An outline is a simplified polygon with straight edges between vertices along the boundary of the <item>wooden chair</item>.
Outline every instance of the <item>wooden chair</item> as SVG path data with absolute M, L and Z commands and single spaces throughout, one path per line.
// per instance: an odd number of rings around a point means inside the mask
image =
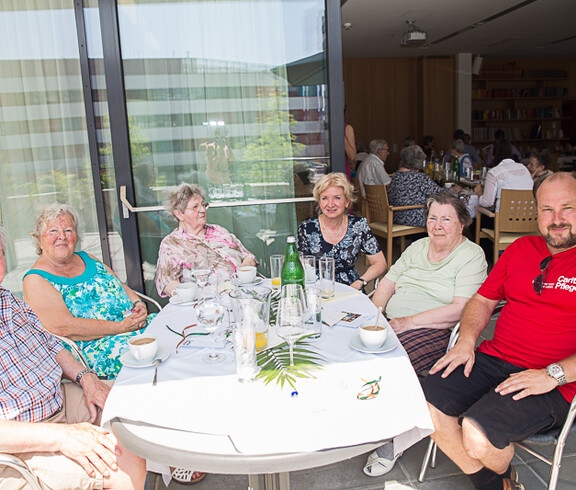
M 537 208 L 535 199 L 531 190 L 518 190 L 502 189 L 500 201 L 500 211 L 495 213 L 481 206 L 476 206 L 476 243 L 479 244 L 481 238 L 487 238 L 493 242 L 494 248 L 493 265 L 498 259 L 500 251 L 505 249 L 518 238 L 528 235 L 538 234 L 537 217 Z M 494 218 L 494 229 L 481 228 L 481 214 Z
M 392 264 L 392 251 L 393 239 L 399 237 L 400 239 L 401 253 L 405 248 L 405 236 L 426 232 L 426 227 L 421 227 L 401 225 L 393 223 L 394 212 L 404 210 L 424 208 L 424 205 L 396 206 L 390 206 L 385 185 L 365 185 L 365 198 L 363 202 L 363 214 L 366 218 L 370 227 L 375 235 L 386 239 L 386 252 L 387 268 L 389 269 Z

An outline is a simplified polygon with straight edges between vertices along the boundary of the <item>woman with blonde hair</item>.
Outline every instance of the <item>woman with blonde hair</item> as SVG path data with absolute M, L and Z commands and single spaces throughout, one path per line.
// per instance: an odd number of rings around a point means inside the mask
M 377 240 L 373 234 L 365 218 L 347 214 L 355 199 L 353 195 L 354 187 L 348 181 L 344 173 L 330 173 L 320 178 L 316 183 L 313 190 L 313 195 L 320 209 L 320 216 L 306 220 L 300 224 L 298 231 L 298 250 L 306 255 L 313 255 L 318 258 L 325 257 L 334 257 L 336 281 L 353 287 L 360 290 L 371 280 L 375 279 L 386 271 L 386 261 Z M 356 271 L 355 266 L 360 252 L 365 252 L 370 266 L 362 276 Z

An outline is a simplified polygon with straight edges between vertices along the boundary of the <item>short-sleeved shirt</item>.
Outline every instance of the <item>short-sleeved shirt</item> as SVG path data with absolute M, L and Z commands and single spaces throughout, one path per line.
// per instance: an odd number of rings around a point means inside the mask
M 246 249 L 237 237 L 221 226 L 212 224 L 207 224 L 205 236 L 201 239 L 188 233 L 183 228 L 177 228 L 162 240 L 159 251 L 155 281 L 158 293 L 161 297 L 165 297 L 164 289 L 168 283 L 175 280 L 182 282 L 191 280 L 191 271 L 195 269 L 210 268 L 226 280 L 230 279 L 240 264 L 249 257 L 257 263 L 256 257 Z
M 399 171 L 395 173 L 388 188 L 388 193 L 389 205 L 394 206 L 423 205 L 430 195 L 444 190 L 438 185 L 428 176 L 420 172 L 419 171 Z M 409 226 L 417 226 L 422 227 L 426 225 L 423 209 L 410 209 L 412 210 L 394 211 L 394 223 Z
M 33 422 L 45 420 L 62 408 L 63 397 L 60 385 L 62 374 L 62 370 L 55 360 L 55 356 L 63 349 L 62 343 L 43 328 L 37 316 L 28 305 L 0 286 L 0 419 L 7 420 Z
M 377 240 L 373 234 L 365 218 L 349 215 L 346 234 L 338 244 L 333 245 L 324 240 L 320 227 L 319 219 L 317 217 L 303 221 L 298 228 L 298 250 L 306 255 L 313 255 L 318 258 L 325 257 L 333 257 L 335 262 L 335 281 L 349 285 L 359 279 L 360 275 L 354 268 L 360 252 L 370 255 L 374 255 L 381 251 Z
M 533 180 L 530 173 L 525 165 L 516 162 L 511 159 L 505 159 L 496 166 L 488 171 L 485 182 L 483 194 L 479 199 L 479 205 L 489 208 L 495 205 L 495 210 L 499 211 L 501 193 L 503 189 L 526 190 L 531 190 L 533 187 Z
M 548 267 L 542 292 L 539 296 L 533 289 L 533 281 L 541 272 L 539 266 L 540 262 L 551 254 L 542 236 L 527 236 L 517 240 L 507 248 L 499 259 L 478 293 L 487 299 L 507 301 L 497 321 L 493 338 L 489 341 L 485 341 L 478 347 L 479 351 L 502 359 L 516 366 L 528 369 L 542 369 L 552 363 L 560 361 L 576 353 L 576 248 L 554 255 Z M 564 397 L 570 402 L 576 393 L 576 382 L 558 387 Z
M 428 260 L 427 255 L 431 239 L 427 237 L 417 241 L 408 247 L 386 275 L 386 278 L 395 283 L 395 292 L 388 302 L 386 309 L 387 316 L 391 318 L 410 316 L 435 308 L 451 304 L 455 296 L 469 298 L 474 295 L 486 277 L 487 264 L 484 253 L 480 246 L 466 239 L 447 257 L 439 263 L 433 263 Z

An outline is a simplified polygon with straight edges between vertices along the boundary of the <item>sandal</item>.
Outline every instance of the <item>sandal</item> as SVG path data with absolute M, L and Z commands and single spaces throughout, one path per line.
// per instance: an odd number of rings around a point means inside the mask
M 180 468 L 174 468 L 171 474 L 172 478 L 178 483 L 184 485 L 191 485 L 197 483 L 201 481 L 206 477 L 207 473 L 197 472 L 197 471 Z
M 382 457 L 378 455 L 377 451 L 370 454 L 364 467 L 363 470 L 365 474 L 372 477 L 376 477 L 381 476 L 386 474 L 392 470 L 397 460 L 402 456 L 403 452 L 398 453 L 392 460 Z

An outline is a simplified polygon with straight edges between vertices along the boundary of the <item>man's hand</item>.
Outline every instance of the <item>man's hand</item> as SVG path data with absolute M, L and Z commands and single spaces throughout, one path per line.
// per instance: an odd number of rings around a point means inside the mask
M 434 374 L 444 369 L 445 369 L 441 376 L 445 378 L 451 374 L 459 365 L 464 365 L 464 375 L 468 378 L 470 374 L 475 361 L 475 355 L 474 346 L 470 346 L 466 344 L 457 342 L 456 345 L 434 364 L 434 366 L 430 369 L 429 374 Z
M 392 328 L 396 334 L 413 329 L 414 323 L 411 317 L 400 317 L 398 318 L 394 318 L 390 319 L 389 323 Z
M 515 400 L 519 400 L 528 396 L 548 393 L 558 386 L 555 379 L 547 375 L 545 369 L 537 370 L 533 369 L 510 374 L 510 377 L 498 385 L 494 391 L 502 395 L 506 395 L 517 392 L 512 398 Z
M 98 408 L 103 409 L 107 397 L 110 391 L 110 387 L 104 383 L 95 375 L 91 373 L 83 376 L 80 383 L 84 392 L 84 397 L 85 403 L 90 413 L 92 424 L 96 420 Z
M 90 476 L 94 477 L 96 473 L 95 469 L 105 477 L 109 476 L 111 471 L 117 471 L 117 457 L 120 453 L 118 447 L 117 442 L 114 436 L 100 427 L 94 426 L 88 423 L 82 423 L 78 424 L 53 424 L 60 428 L 63 432 L 60 442 L 59 451 L 65 456 L 79 463 Z

